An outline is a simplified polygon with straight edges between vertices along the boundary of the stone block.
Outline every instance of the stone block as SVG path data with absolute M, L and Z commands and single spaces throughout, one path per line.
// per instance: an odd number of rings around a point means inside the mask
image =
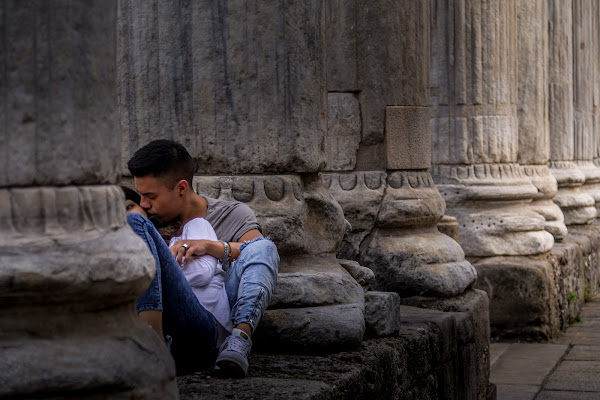
M 328 119 L 327 132 L 325 143 L 326 164 L 324 169 L 328 171 L 349 171 L 353 170 L 356 164 L 356 158 L 361 136 L 360 106 L 357 98 L 354 93 L 328 93 Z
M 526 257 L 488 257 L 476 261 L 472 264 L 477 270 L 478 279 L 475 287 L 487 291 L 490 302 L 490 321 L 493 337 L 527 337 L 538 340 L 545 340 L 554 336 L 559 328 L 554 290 L 554 281 L 551 263 L 542 258 Z
M 362 287 L 365 293 L 368 291 L 371 284 L 375 279 L 375 276 L 372 270 L 368 268 L 362 266 L 357 262 L 350 260 L 337 259 L 340 264 Z
M 430 111 L 429 107 L 411 106 L 388 106 L 386 109 L 386 129 L 387 169 L 394 170 L 427 169 L 431 166 L 431 141 L 429 131 L 429 125 Z
M 261 320 L 260 325 L 253 337 L 256 348 L 271 351 L 297 352 L 334 351 L 356 348 L 361 344 L 365 332 L 364 309 L 364 302 L 359 303 L 324 306 L 267 310 Z
M 400 297 L 397 293 L 391 292 L 382 292 L 370 291 L 365 293 L 365 313 L 366 335 L 372 337 L 390 336 L 398 333 L 401 319 L 400 312 Z
M 270 309 L 281 308 L 289 308 L 306 306 L 311 307 L 326 305 L 350 303 L 360 303 L 364 301 L 364 292 L 362 288 L 350 274 L 332 256 L 326 258 L 321 256 L 288 256 L 283 258 L 279 267 L 278 280 L 269 305 Z

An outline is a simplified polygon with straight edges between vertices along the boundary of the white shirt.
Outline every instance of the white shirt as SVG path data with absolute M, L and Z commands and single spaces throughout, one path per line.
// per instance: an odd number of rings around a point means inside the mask
M 210 255 L 204 255 L 199 257 L 193 257 L 186 265 L 182 267 L 182 271 L 192 290 L 201 304 L 210 312 L 211 312 L 219 324 L 219 336 L 218 345 L 230 334 L 233 328 L 230 316 L 230 309 L 224 283 L 226 274 L 221 265 L 216 258 Z M 171 238 L 170 245 L 179 240 L 191 240 L 204 239 L 216 241 L 217 239 L 215 232 L 209 222 L 202 218 L 195 218 L 186 223 L 183 227 L 182 234 L 183 235 Z

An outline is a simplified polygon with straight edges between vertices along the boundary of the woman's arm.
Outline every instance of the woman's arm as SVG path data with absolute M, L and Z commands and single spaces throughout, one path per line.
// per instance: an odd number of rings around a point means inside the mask
M 217 258 L 209 254 L 205 254 L 199 257 L 192 257 L 193 253 L 189 252 L 186 257 L 181 260 L 177 260 L 180 265 L 183 265 L 183 272 L 191 286 L 203 286 L 211 282 L 214 276 L 217 266 Z M 216 240 L 216 235 L 211 225 L 204 219 L 197 218 L 187 223 L 184 227 L 182 235 L 183 239 L 173 243 L 169 249 L 173 249 L 179 243 L 195 242 L 199 240 L 205 241 Z M 180 245 L 179 246 L 182 250 L 186 250 Z M 183 259 L 184 264 L 180 263 Z
M 170 248 L 171 252 L 177 260 L 180 265 L 186 265 L 188 261 L 194 260 L 193 257 L 183 257 L 186 256 L 197 256 L 210 255 L 218 259 L 222 259 L 225 252 L 223 242 L 215 240 L 179 240 L 171 244 Z M 230 247 L 230 261 L 233 261 L 239 257 L 240 253 L 239 248 L 244 242 L 252 240 L 258 237 L 263 237 L 259 230 L 253 229 L 244 234 L 239 240 L 239 242 L 228 242 Z M 186 250 L 183 246 L 183 244 L 188 244 L 188 249 Z

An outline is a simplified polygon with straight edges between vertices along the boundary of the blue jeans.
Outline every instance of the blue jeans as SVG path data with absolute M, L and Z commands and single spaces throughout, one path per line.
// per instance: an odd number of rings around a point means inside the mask
M 226 290 L 231 309 L 231 317 L 234 327 L 241 323 L 246 323 L 250 325 L 253 332 L 268 305 L 277 280 L 277 273 L 280 260 L 276 246 L 271 240 L 263 238 L 257 238 L 251 241 L 244 243 L 240 246 L 240 255 L 228 270 L 225 282 Z
M 149 220 L 139 214 L 131 213 L 127 215 L 127 221 L 135 233 L 145 241 L 156 262 L 156 275 L 146 291 L 139 297 L 136 304 L 138 313 L 145 310 L 162 310 L 163 330 L 164 334 L 172 336 L 171 353 L 175 361 L 178 374 L 188 373 L 213 363 L 216 356 L 216 347 L 218 331 L 216 321 L 213 315 L 202 306 L 192 291 L 180 268 L 165 242 Z

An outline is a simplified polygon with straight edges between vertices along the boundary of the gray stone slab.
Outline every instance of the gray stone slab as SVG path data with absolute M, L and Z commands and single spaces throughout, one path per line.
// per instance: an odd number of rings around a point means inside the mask
M 546 389 L 552 390 L 575 391 L 598 391 L 596 398 L 600 398 L 600 362 L 596 361 L 563 361 L 550 376 L 544 387 Z
M 597 333 L 589 332 L 585 332 L 583 333 L 573 333 L 566 335 L 560 337 L 555 340 L 554 339 L 554 343 L 568 345 L 568 344 L 581 345 L 594 345 L 599 343 L 599 337 Z
M 536 385 L 520 385 L 502 384 L 498 384 L 497 387 L 497 400 L 533 400 L 541 387 Z
M 600 345 L 575 345 L 568 353 L 564 360 L 592 361 L 600 361 Z
M 490 366 L 491 368 L 503 353 L 510 347 L 511 343 L 491 343 L 490 346 Z
M 568 348 L 566 345 L 548 344 L 533 344 L 513 343 L 495 363 L 491 370 L 490 381 L 497 384 L 528 385 L 541 385 L 544 379 L 552 370 Z
M 596 392 L 587 392 L 565 391 L 555 391 L 543 390 L 540 394 L 535 400 L 596 400 L 600 399 L 600 393 Z M 498 396 L 498 400 L 501 398 Z

